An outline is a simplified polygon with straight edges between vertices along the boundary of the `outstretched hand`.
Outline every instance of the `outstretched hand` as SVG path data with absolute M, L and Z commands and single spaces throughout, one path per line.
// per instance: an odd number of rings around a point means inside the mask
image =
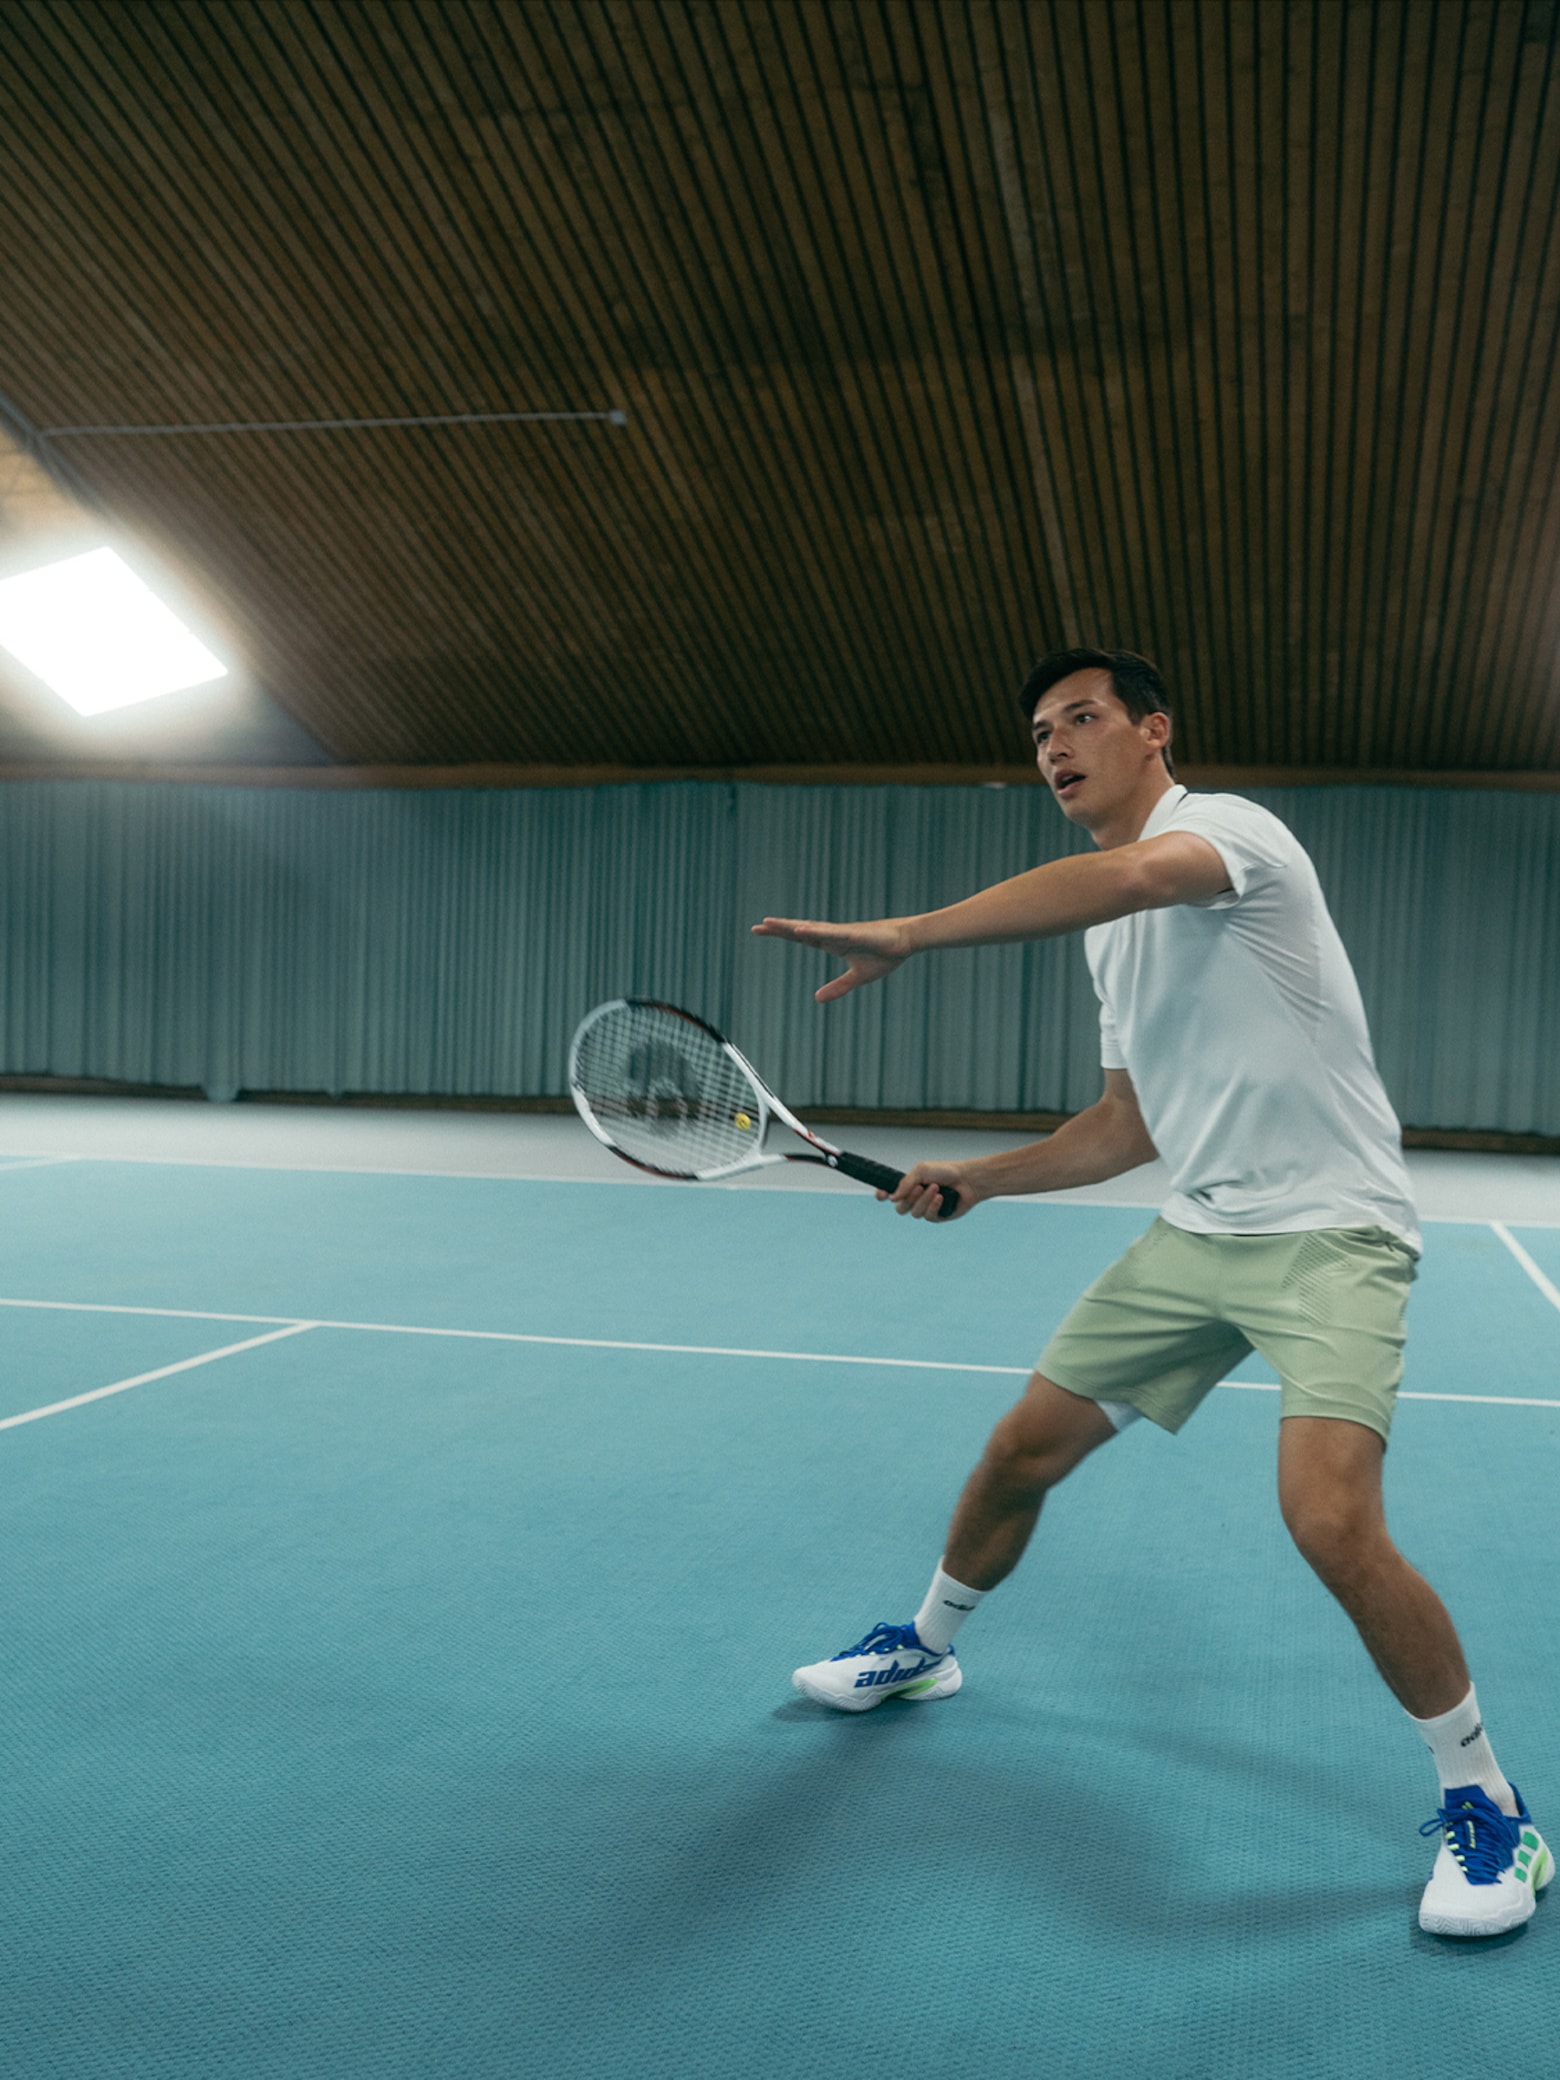
M 830 1002 L 889 974 L 905 960 L 912 950 L 906 925 L 896 920 L 847 925 L 773 918 L 767 918 L 752 928 L 755 935 L 782 938 L 803 945 L 814 946 L 848 962 L 845 972 L 836 976 L 814 992 L 817 1002 Z

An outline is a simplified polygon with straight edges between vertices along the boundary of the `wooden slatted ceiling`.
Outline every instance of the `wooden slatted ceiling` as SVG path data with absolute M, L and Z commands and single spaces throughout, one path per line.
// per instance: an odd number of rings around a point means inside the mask
M 630 423 L 52 441 L 104 505 L 227 603 L 260 678 L 337 759 L 365 763 L 1005 765 L 1023 755 L 1010 692 L 1032 654 L 1067 640 L 1118 642 L 1156 655 L 1180 695 L 1182 749 L 1201 763 L 1338 768 L 1560 770 L 1560 19 L 1544 0 L 422 0 L 28 0 L 5 9 L 0 92 L 0 388 L 34 427 L 623 407 Z

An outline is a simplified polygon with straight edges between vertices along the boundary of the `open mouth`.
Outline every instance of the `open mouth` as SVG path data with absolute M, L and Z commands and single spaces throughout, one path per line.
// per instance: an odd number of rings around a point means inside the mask
M 1057 776 L 1053 786 L 1058 798 L 1066 798 L 1081 783 L 1085 776 L 1078 772 L 1068 771 Z

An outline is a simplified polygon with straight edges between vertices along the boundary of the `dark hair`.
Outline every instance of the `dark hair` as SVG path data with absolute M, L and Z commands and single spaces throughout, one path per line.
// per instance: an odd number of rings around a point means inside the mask
M 1018 696 L 1026 720 L 1032 723 L 1034 712 L 1042 696 L 1060 681 L 1082 670 L 1101 669 L 1110 673 L 1112 689 L 1135 723 L 1154 712 L 1173 713 L 1167 687 L 1154 663 L 1133 652 L 1077 647 L 1045 655 L 1033 666 Z M 1167 745 L 1162 754 L 1167 770 L 1173 775 L 1174 769 Z

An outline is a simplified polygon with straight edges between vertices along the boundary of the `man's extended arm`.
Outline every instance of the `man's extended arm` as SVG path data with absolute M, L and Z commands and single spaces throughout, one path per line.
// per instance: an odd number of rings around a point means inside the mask
M 1104 851 L 1057 860 L 995 885 L 946 908 L 917 916 L 847 925 L 768 917 L 753 929 L 759 935 L 780 937 L 836 954 L 850 965 L 816 992 L 819 1001 L 830 1001 L 890 972 L 913 952 L 1058 936 L 1145 910 L 1212 899 L 1231 886 L 1227 869 L 1214 845 L 1190 832 L 1173 832 Z
M 1070 1119 L 1046 1140 L 964 1162 L 923 1162 L 912 1167 L 892 1196 L 897 1211 L 931 1219 L 940 1212 L 940 1185 L 951 1184 L 959 1188 L 961 1215 L 986 1198 L 1060 1190 L 1103 1181 L 1156 1159 L 1157 1152 L 1143 1120 L 1128 1071 L 1107 1070 L 1102 1099 Z

